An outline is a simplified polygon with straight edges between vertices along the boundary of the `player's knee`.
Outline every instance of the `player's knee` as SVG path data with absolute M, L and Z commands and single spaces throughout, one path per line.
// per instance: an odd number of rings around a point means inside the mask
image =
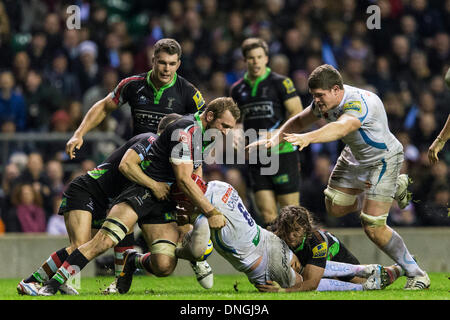
M 360 217 L 361 222 L 364 229 L 364 230 L 368 236 L 370 238 L 374 240 L 376 239 L 379 232 L 387 227 L 387 223 L 386 223 L 388 215 L 388 213 L 378 216 L 373 216 L 366 214 L 363 212 L 361 212 Z
M 326 208 L 328 213 L 333 216 L 339 217 L 344 215 L 348 213 L 353 210 L 357 200 L 357 195 L 351 195 L 330 187 L 328 186 L 324 191 Z
M 171 241 L 164 239 L 156 239 L 152 244 L 150 249 L 151 253 L 152 269 L 155 275 L 159 277 L 165 277 L 171 274 L 174 270 L 176 265 L 176 261 L 175 254 L 176 244 Z
M 112 217 L 106 219 L 101 228 L 102 234 L 106 236 L 104 241 L 107 242 L 110 247 L 117 245 L 120 241 L 124 239 L 129 230 L 128 227 L 118 218 Z

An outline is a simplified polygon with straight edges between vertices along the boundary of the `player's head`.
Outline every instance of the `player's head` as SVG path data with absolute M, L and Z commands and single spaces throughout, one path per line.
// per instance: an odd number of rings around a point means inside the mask
M 158 40 L 154 46 L 154 54 L 152 58 L 152 80 L 156 81 L 156 85 L 162 86 L 170 83 L 174 78 L 174 76 L 179 67 L 181 63 L 181 53 L 182 53 L 180 44 L 176 40 L 168 38 Z
M 339 72 L 332 66 L 327 64 L 323 64 L 315 69 L 308 78 L 308 84 L 309 90 L 313 97 L 315 105 L 324 112 L 339 105 L 343 95 L 343 81 Z
M 206 107 L 204 113 L 204 118 L 206 122 L 206 129 L 216 129 L 223 133 L 222 134 L 226 135 L 228 131 L 234 127 L 236 123 L 240 116 L 240 109 L 232 98 L 228 97 L 220 97 L 211 101 Z
M 275 234 L 285 241 L 292 250 L 294 250 L 301 246 L 304 240 L 310 236 L 316 227 L 311 214 L 307 209 L 301 206 L 290 205 L 282 208 L 281 209 L 277 218 L 270 228 Z
M 157 134 L 160 135 L 165 129 L 168 125 L 181 118 L 182 118 L 182 115 L 176 113 L 172 113 L 163 117 L 160 121 L 158 125 Z
M 249 38 L 244 40 L 241 46 L 241 50 L 244 58 L 246 62 L 249 75 L 253 78 L 261 76 L 265 74 L 269 58 L 269 49 L 267 43 L 263 40 L 259 38 Z
M 184 192 L 180 189 L 176 183 L 174 184 L 173 184 L 170 191 L 170 195 L 171 199 L 175 202 L 181 207 L 185 208 L 187 210 L 193 209 L 193 205 L 189 198 L 186 196 Z M 205 193 L 207 189 L 207 183 L 199 176 L 195 174 L 190 175 L 194 181 L 203 193 Z

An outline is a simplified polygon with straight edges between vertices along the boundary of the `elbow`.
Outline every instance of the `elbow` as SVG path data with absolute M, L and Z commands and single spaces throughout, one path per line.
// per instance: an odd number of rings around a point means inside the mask
M 121 173 L 125 176 L 129 176 L 128 175 L 130 171 L 130 166 L 127 162 L 123 161 L 121 161 L 118 168 Z

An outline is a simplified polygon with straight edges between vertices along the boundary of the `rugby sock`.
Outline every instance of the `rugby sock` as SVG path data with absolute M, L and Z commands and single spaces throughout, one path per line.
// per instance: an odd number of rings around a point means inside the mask
M 390 284 L 391 284 L 397 279 L 405 274 L 405 272 L 401 266 L 400 268 L 400 266 L 396 264 L 388 267 L 385 267 L 385 269 L 389 276 Z
M 418 265 L 409 252 L 401 236 L 394 230 L 392 230 L 392 236 L 388 243 L 381 249 L 404 269 L 407 276 L 411 277 L 419 275 L 421 276 L 425 274 L 425 273 Z
M 193 224 L 193 229 L 186 234 L 183 240 L 183 244 L 181 247 L 177 247 L 175 251 L 175 255 L 179 258 L 191 261 L 195 261 L 199 258 L 204 254 L 209 242 L 210 236 L 210 231 L 208 222 L 207 218 L 203 215 L 199 215 L 196 219 Z
M 362 284 L 358 284 L 331 279 L 328 279 L 324 278 L 322 279 L 321 279 L 317 288 L 316 291 L 361 291 L 364 289 L 363 288 Z
M 114 260 L 115 274 L 116 278 L 122 272 L 123 268 L 124 261 L 123 252 L 128 249 L 133 249 L 134 247 L 135 240 L 134 239 L 134 233 L 130 233 L 125 236 L 124 239 L 119 242 L 114 248 Z
M 135 266 L 140 269 L 143 270 L 145 270 L 150 273 L 153 274 L 153 272 L 151 268 L 151 262 L 150 260 L 151 252 L 144 254 L 136 254 L 135 262 Z
M 366 277 L 366 276 L 363 271 L 365 267 L 362 265 L 356 265 L 338 262 L 332 261 L 327 261 L 323 277 L 328 278 L 340 277 L 353 276 L 357 276 Z
M 56 273 L 58 269 L 67 258 L 69 255 L 64 247 L 63 248 L 51 254 L 49 258 L 45 261 L 43 265 L 36 270 L 33 274 L 24 281 L 25 283 L 32 282 L 38 282 L 43 283 L 48 280 Z
M 67 281 L 69 277 L 74 275 L 82 270 L 89 262 L 89 261 L 77 248 L 66 260 L 49 281 L 44 284 L 49 287 L 58 288 Z

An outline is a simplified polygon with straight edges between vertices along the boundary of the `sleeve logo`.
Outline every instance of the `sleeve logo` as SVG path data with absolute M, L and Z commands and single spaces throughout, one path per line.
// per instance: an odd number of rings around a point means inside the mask
M 325 242 L 323 242 L 313 248 L 312 250 L 313 256 L 313 258 L 323 258 L 327 256 L 327 251 L 328 251 L 327 247 L 327 243 Z
M 343 107 L 344 112 L 347 111 L 355 111 L 359 113 L 362 113 L 362 109 L 361 102 L 359 101 L 350 101 L 346 103 L 345 103 Z
M 193 97 L 193 99 L 196 105 L 197 109 L 198 110 L 199 110 L 204 106 L 205 102 L 200 92 L 198 90 Z
M 288 78 L 283 81 L 283 84 L 286 89 L 286 92 L 289 94 L 295 91 L 295 87 L 291 79 Z

